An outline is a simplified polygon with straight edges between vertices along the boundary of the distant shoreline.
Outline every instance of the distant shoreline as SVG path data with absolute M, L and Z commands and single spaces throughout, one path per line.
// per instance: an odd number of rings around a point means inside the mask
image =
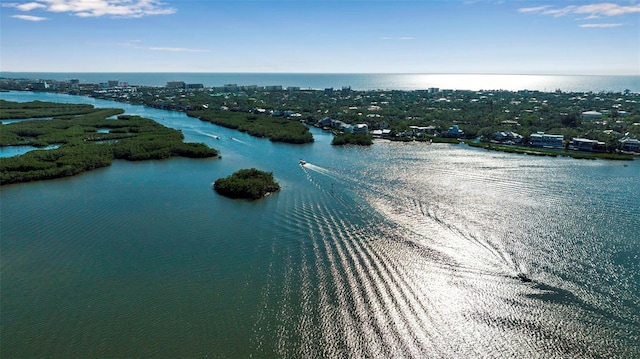
M 63 81 L 77 78 L 82 83 L 99 83 L 114 80 L 123 81 L 136 86 L 163 86 L 170 81 L 184 81 L 188 83 L 201 83 L 208 87 L 222 86 L 228 84 L 268 86 L 279 85 L 286 87 L 290 86 L 316 90 L 333 87 L 337 88 L 348 86 L 355 90 L 422 90 L 432 87 L 456 90 L 506 90 L 510 91 L 529 90 L 552 92 L 559 89 L 570 92 L 621 92 L 627 89 L 635 93 L 640 93 L 640 75 L 573 75 L 551 74 L 493 74 L 471 73 L 314 73 L 253 73 L 249 72 L 239 73 L 224 72 L 218 73 L 194 72 L 15 72 L 1 71 L 0 78 L 21 78 Z

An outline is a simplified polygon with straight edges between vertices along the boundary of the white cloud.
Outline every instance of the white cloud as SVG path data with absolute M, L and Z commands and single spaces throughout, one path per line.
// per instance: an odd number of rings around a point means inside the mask
M 533 13 L 540 12 L 550 7 L 549 5 L 543 5 L 545 6 L 540 6 L 528 8 L 522 8 L 518 9 L 518 12 L 525 13 Z
M 549 15 L 557 17 L 573 14 L 582 15 L 587 15 L 587 18 L 595 18 L 603 16 L 620 16 L 629 14 L 640 13 L 640 4 L 632 4 L 627 6 L 605 2 L 586 5 L 572 5 L 560 8 L 555 8 L 551 6 L 542 6 L 518 9 L 519 12 L 526 13 L 536 13 L 544 15 Z
M 519 12 L 524 13 L 538 14 L 559 17 L 570 15 L 584 15 L 584 17 L 576 17 L 576 20 L 592 20 L 604 17 L 624 16 L 625 15 L 640 13 L 640 4 L 631 3 L 627 6 L 606 2 L 586 5 L 573 5 L 557 8 L 548 5 L 542 6 L 518 9 Z M 624 26 L 622 23 L 585 23 L 577 26 L 584 28 L 608 28 Z
M 15 7 L 20 10 L 23 11 L 29 11 L 40 8 L 46 8 L 46 6 L 42 4 L 35 2 L 30 2 L 28 3 L 18 4 L 17 3 Z
M 591 16 L 617 16 L 635 13 L 640 13 L 640 5 L 636 5 L 622 6 L 616 4 L 610 3 L 601 3 L 599 4 L 595 4 L 579 6 L 574 10 L 576 14 L 587 14 Z
M 12 18 L 14 18 L 22 20 L 36 22 L 41 21 L 48 20 L 48 18 L 44 17 L 35 16 L 27 15 L 13 15 Z
M 590 24 L 584 24 L 580 25 L 580 27 L 585 28 L 609 28 L 623 26 L 623 24 L 621 23 L 592 23 Z
M 557 9 L 546 9 L 541 11 L 542 14 L 547 15 L 551 15 L 555 17 L 559 17 L 564 16 L 573 12 L 576 10 L 577 6 L 568 6 L 563 8 Z
M 3 4 L 4 7 L 13 7 L 23 11 L 29 11 L 39 9 L 50 12 L 62 13 L 67 12 L 80 17 L 99 17 L 103 16 L 124 17 L 130 17 L 137 18 L 152 15 L 162 15 L 173 14 L 176 10 L 157 0 L 37 0 L 32 2 L 22 3 L 13 3 Z

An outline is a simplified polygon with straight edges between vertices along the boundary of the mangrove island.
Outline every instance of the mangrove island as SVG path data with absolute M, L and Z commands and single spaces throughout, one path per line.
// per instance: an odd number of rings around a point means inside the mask
M 261 198 L 280 190 L 279 184 L 275 181 L 271 172 L 265 172 L 253 168 L 249 169 L 242 169 L 225 178 L 221 178 L 215 181 L 214 186 L 214 190 L 221 195 L 231 198 L 238 199 L 248 199 L 253 200 Z
M 123 109 L 96 109 L 92 105 L 62 104 L 37 101 L 21 103 L 0 100 L 0 120 L 12 119 L 11 123 L 2 124 L 0 135 L 0 147 L 11 146 L 31 146 L 35 149 L 19 156 L 0 158 L 0 185 L 71 176 L 94 169 L 111 165 L 113 159 L 123 159 L 132 161 L 168 158 L 174 156 L 201 158 L 218 156 L 218 152 L 201 143 L 183 143 L 184 136 L 180 131 L 168 128 L 152 120 L 136 116 L 122 115 Z

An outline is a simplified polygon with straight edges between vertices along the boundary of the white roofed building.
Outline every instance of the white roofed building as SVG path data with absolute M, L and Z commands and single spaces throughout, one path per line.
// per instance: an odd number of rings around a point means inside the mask
M 601 112 L 595 111 L 587 111 L 582 113 L 582 118 L 586 120 L 594 120 L 601 119 L 603 115 Z
M 546 134 L 543 132 L 538 132 L 530 135 L 530 145 L 534 147 L 543 147 L 558 148 L 562 148 L 563 144 L 564 136 L 562 135 L 556 135 Z
M 635 152 L 640 152 L 640 140 L 627 137 L 624 138 L 620 140 L 619 141 L 620 145 L 620 149 L 624 151 Z

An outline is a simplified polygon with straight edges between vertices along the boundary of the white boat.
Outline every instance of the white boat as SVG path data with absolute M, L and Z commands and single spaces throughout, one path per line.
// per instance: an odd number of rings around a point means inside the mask
M 302 166 L 306 165 L 306 161 L 302 160 L 300 160 L 299 163 L 300 166 Z

